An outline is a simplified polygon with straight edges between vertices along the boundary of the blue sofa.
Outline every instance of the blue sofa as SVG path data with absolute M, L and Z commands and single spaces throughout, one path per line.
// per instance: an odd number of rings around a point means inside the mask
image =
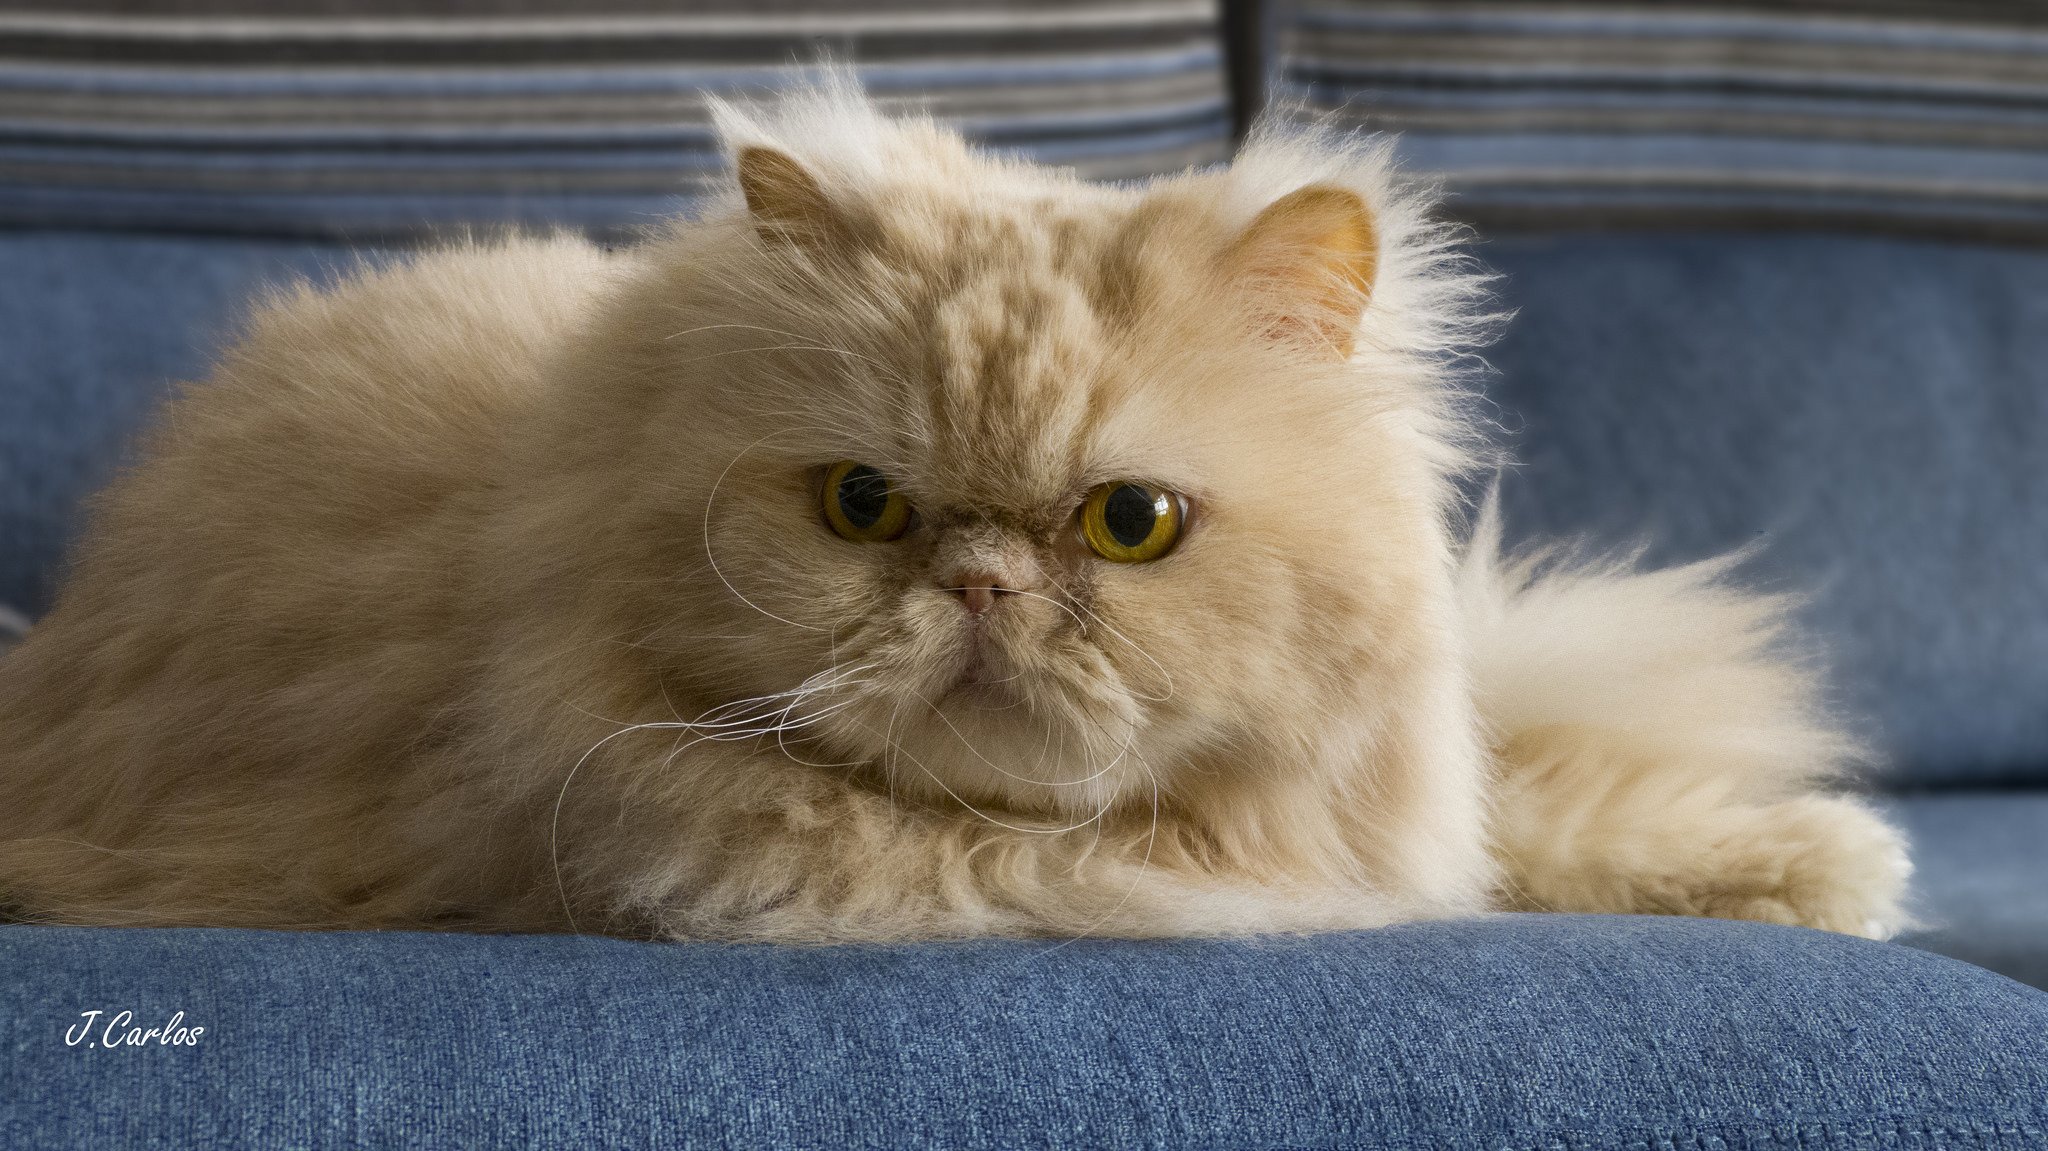
M 346 27 L 309 0 L 250 17 L 228 0 L 184 0 L 149 21 L 0 3 L 0 597 L 25 620 L 48 604 L 81 506 L 174 380 L 200 376 L 250 294 L 285 277 L 336 275 L 363 249 L 397 249 L 461 226 L 561 222 L 622 236 L 648 214 L 680 208 L 712 160 L 693 91 L 772 83 L 775 64 L 818 43 L 855 59 L 884 95 L 921 98 L 987 140 L 1115 179 L 1217 160 L 1270 87 L 1303 112 L 1400 130 L 1415 165 L 1442 171 L 1518 319 L 1489 358 L 1488 396 L 1523 462 L 1502 484 L 1518 532 L 1648 544 L 1653 559 L 1688 559 L 1768 536 L 1754 578 L 1812 594 L 1809 624 L 1831 646 L 1845 709 L 1874 734 L 1887 801 L 1915 838 L 1922 931 L 1899 946 L 1757 925 L 1649 918 L 1513 916 L 1308 939 L 1140 944 L 1081 941 L 820 949 L 655 945 L 596 939 L 0 926 L 0 1147 L 703 1146 L 1701 1148 L 2048 1148 L 2048 993 L 2048 901 L 2048 416 L 2048 47 L 1993 5 L 1844 0 L 1791 16 L 1756 6 L 1287 4 L 1025 0 L 959 13 L 815 3 L 806 24 L 735 4 L 519 3 L 370 4 Z

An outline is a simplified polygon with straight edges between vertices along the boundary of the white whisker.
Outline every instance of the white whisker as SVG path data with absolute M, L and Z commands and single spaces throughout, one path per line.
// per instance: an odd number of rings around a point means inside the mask
M 808 727 L 856 701 L 849 698 L 818 712 L 791 720 L 793 708 L 805 698 L 834 688 L 857 687 L 866 682 L 851 678 L 875 665 L 865 664 L 847 668 L 828 668 L 808 678 L 795 689 L 734 701 L 707 710 L 694 721 L 681 720 L 620 724 L 619 729 L 598 740 L 580 756 L 562 782 L 552 809 L 549 835 L 550 863 L 559 897 L 572 932 L 580 933 L 561 871 L 559 849 L 561 815 L 570 786 L 590 757 L 617 738 L 638 731 L 671 731 L 695 733 L 696 737 L 672 750 L 664 761 L 665 768 L 685 751 L 705 741 L 730 742 L 776 735 L 779 743 L 787 731 Z M 771 705 L 786 699 L 777 723 L 761 726 L 768 714 L 743 715 L 733 718 L 706 719 L 763 704 Z M 607 723 L 619 723 L 572 704 L 571 708 Z M 679 715 L 663 684 L 660 691 L 671 712 Z
M 737 589 L 718 566 L 711 544 L 711 518 L 718 491 L 738 463 L 754 450 L 773 439 L 801 430 L 817 430 L 801 428 L 786 428 L 761 438 L 745 448 L 728 463 L 715 481 L 707 498 L 702 523 L 702 541 L 706 559 L 713 573 L 731 594 L 749 607 L 763 615 L 782 623 L 805 630 L 827 632 L 831 629 L 792 621 L 760 606 Z
M 1022 589 L 1008 589 L 1006 594 L 1015 594 L 1045 601 L 1068 613 L 1086 631 L 1091 620 L 1102 629 L 1123 642 L 1154 667 L 1166 684 L 1166 694 L 1156 697 L 1133 692 L 1133 697 L 1151 703 L 1164 703 L 1171 699 L 1174 692 L 1172 676 L 1165 667 L 1145 649 L 1091 610 L 1077 607 L 1050 596 Z M 1083 619 L 1082 612 L 1086 612 L 1087 619 Z
M 1077 786 L 1095 781 L 1112 771 L 1123 758 L 1123 752 L 1128 751 L 1130 746 L 1129 739 L 1124 743 L 1122 751 L 1104 767 L 1093 774 L 1079 779 L 1063 781 L 1038 780 L 1011 772 L 990 760 L 977 749 L 942 710 L 920 693 L 915 697 L 945 724 L 975 758 L 991 769 L 1011 779 L 1040 786 L 1054 787 Z
M 1114 806 L 1114 796 L 1087 819 L 1080 822 L 1057 828 L 1023 826 L 1005 822 L 990 815 L 963 798 L 915 755 L 902 747 L 900 743 L 885 736 L 885 744 L 891 748 L 894 755 L 908 758 L 914 764 L 942 790 L 964 809 L 991 825 L 1024 834 L 1043 835 L 1064 834 L 1090 825 L 1103 818 Z
M 1156 843 L 1159 824 L 1159 788 L 1157 775 L 1141 755 L 1135 757 L 1150 782 L 1151 801 L 1150 823 L 1146 840 L 1146 847 L 1135 876 L 1117 903 L 1101 916 L 1092 921 L 1069 938 L 1033 954 L 1030 958 L 1041 958 L 1087 937 L 1093 931 L 1119 914 L 1145 880 Z

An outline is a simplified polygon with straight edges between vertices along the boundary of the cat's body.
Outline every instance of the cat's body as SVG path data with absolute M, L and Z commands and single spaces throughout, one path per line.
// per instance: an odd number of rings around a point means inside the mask
M 1472 448 L 1444 363 L 1470 333 L 1473 285 L 1377 152 L 1276 135 L 1229 171 L 1118 191 L 981 159 L 925 124 L 883 125 L 843 91 L 802 99 L 767 124 L 732 116 L 744 194 L 652 244 L 610 255 L 571 239 L 460 248 L 272 302 L 215 375 L 172 406 L 135 469 L 109 491 L 55 609 L 0 667 L 0 898 L 28 917 L 74 922 L 603 930 L 684 937 L 823 939 L 1010 933 L 1157 935 L 1365 926 L 1507 906 L 1745 916 L 1882 935 L 1901 923 L 1902 841 L 1855 801 L 1815 793 L 1850 749 L 1815 712 L 1810 675 L 1782 655 L 1779 604 L 1725 589 L 1715 566 L 1664 573 L 1506 564 L 1454 537 L 1454 483 Z M 1158 557 L 1076 529 L 1100 493 L 1157 497 Z M 889 506 L 853 507 L 868 489 L 833 486 L 854 462 L 889 480 Z

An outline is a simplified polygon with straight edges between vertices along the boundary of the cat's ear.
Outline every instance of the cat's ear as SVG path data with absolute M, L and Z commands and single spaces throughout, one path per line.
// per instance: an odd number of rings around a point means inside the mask
M 1267 318 L 1276 338 L 1311 340 L 1334 349 L 1341 358 L 1350 357 L 1356 326 L 1369 300 L 1378 268 L 1379 246 L 1371 212 L 1359 194 L 1340 187 L 1317 184 L 1298 189 L 1265 208 L 1228 249 L 1229 274 L 1250 282 L 1274 313 Z
M 740 149 L 735 161 L 738 181 L 749 211 L 762 237 L 772 243 L 790 244 L 808 248 L 831 247 L 843 241 L 847 233 L 846 221 L 816 179 L 794 157 L 773 148 L 751 145 Z

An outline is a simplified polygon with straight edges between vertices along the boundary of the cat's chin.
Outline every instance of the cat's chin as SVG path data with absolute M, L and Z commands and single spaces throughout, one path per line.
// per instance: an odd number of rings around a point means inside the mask
M 1015 680 L 1001 677 L 990 679 L 963 676 L 932 702 L 941 709 L 960 708 L 979 710 L 992 710 L 1007 709 L 1020 706 L 1027 701 L 1017 690 Z
M 973 707 L 1012 707 L 1027 702 L 1022 683 L 1023 673 L 997 658 L 983 645 L 971 645 L 957 671 L 953 672 L 948 683 L 933 698 L 933 704 L 942 707 L 950 705 Z
M 1032 694 L 1027 666 L 1016 658 L 1014 645 L 1025 640 L 1013 630 L 1001 626 L 1009 621 L 970 622 L 956 629 L 940 629 L 920 659 L 903 666 L 892 679 L 905 686 L 909 695 L 936 710 L 1007 708 L 1029 704 Z
M 945 687 L 931 683 L 897 697 L 876 696 L 876 715 L 855 720 L 860 735 L 846 749 L 880 767 L 893 795 L 920 797 L 939 804 L 964 803 L 976 809 L 1058 821 L 1084 820 L 1102 810 L 1130 785 L 1134 757 L 1124 745 L 1090 738 L 1100 725 L 1086 722 L 1070 704 L 1047 696 L 1049 685 L 1012 669 L 985 681 L 948 670 L 953 676 Z

